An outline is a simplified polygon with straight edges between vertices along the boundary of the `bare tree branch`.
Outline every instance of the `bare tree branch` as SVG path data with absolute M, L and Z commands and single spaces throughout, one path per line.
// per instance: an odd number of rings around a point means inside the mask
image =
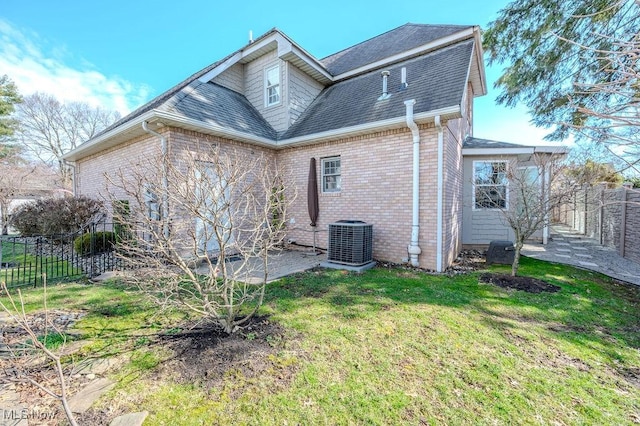
M 121 224 L 118 248 L 120 255 L 136 269 L 130 280 L 162 306 L 177 305 L 214 320 L 228 333 L 232 333 L 249 320 L 262 303 L 268 276 L 269 257 L 282 245 L 288 205 L 292 200 L 285 197 L 286 176 L 273 159 L 264 154 L 206 145 L 181 148 L 164 167 L 161 155 L 152 156 L 126 170 L 119 170 L 115 176 L 108 178 L 111 204 L 128 207 L 114 209 L 114 220 Z M 169 211 L 163 211 L 163 197 L 168 199 Z M 171 226 L 169 236 L 163 232 L 166 222 Z M 162 173 L 167 173 L 167 180 L 163 179 Z M 166 180 L 168 188 L 162 187 Z
M 54 164 L 60 172 L 63 182 L 68 183 L 70 179 L 69 172 L 63 163 L 63 155 L 95 136 L 98 132 L 105 128 L 119 118 L 119 113 L 92 107 L 83 102 L 62 103 L 51 95 L 39 92 L 24 97 L 23 102 L 17 105 L 17 118 L 20 124 L 17 133 L 18 138 L 28 151 L 47 164 Z
M 25 304 L 21 291 L 17 289 L 17 300 L 9 291 L 5 283 L 0 281 L 0 296 L 5 296 L 8 302 L 6 303 L 0 300 L 0 309 L 4 310 L 9 316 L 26 334 L 29 338 L 28 342 L 33 352 L 44 355 L 53 362 L 57 378 L 58 391 L 36 380 L 26 367 L 29 351 L 18 353 L 8 345 L 10 353 L 10 360 L 17 374 L 16 379 L 26 381 L 59 401 L 70 424 L 74 426 L 78 425 L 68 403 L 67 396 L 67 386 L 60 356 L 45 346 L 50 329 L 64 337 L 60 331 L 50 319 L 48 315 L 46 285 L 46 276 L 43 276 L 44 287 L 43 304 L 45 313 L 44 336 L 38 336 L 31 325 L 29 318 L 25 310 Z

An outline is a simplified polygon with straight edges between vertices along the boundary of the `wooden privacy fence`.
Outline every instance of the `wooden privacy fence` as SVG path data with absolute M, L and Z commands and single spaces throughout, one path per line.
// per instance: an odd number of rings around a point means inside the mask
M 94 223 L 77 232 L 72 234 L 27 237 L 15 236 L 6 236 L 0 237 L 0 282 L 5 282 L 9 287 L 36 286 L 42 284 L 45 274 L 48 281 L 77 279 L 84 276 L 93 277 L 108 271 L 126 268 L 124 260 L 118 256 L 112 244 L 107 240 L 114 229 L 114 223 Z M 87 242 L 84 249 L 79 253 L 74 247 L 74 241 L 79 237 L 84 236 Z
M 614 248 L 624 257 L 640 263 L 640 189 L 626 185 L 620 188 L 608 189 L 605 184 L 593 186 L 584 187 L 574 192 L 571 200 L 554 210 L 553 215 L 553 220 L 567 225 L 588 237 L 598 240 L 602 245 Z

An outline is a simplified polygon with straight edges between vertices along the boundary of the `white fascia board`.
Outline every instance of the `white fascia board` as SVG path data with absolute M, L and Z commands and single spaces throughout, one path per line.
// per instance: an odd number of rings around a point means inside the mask
M 71 151 L 62 156 L 65 161 L 75 161 L 80 157 L 84 157 L 87 152 L 91 153 L 95 150 L 101 150 L 110 147 L 110 145 L 101 146 L 107 141 L 140 126 L 143 121 L 148 121 L 152 119 L 154 115 L 154 109 L 137 117 L 115 128 L 110 131 L 88 141 L 82 144 Z
M 479 26 L 475 26 L 473 29 L 474 37 L 475 41 L 474 46 L 474 50 L 476 53 L 477 65 L 478 65 L 481 81 L 481 85 L 483 92 L 477 96 L 485 95 L 488 93 L 486 83 L 486 76 L 484 64 L 484 59 L 482 45 L 482 40 Z
M 319 62 L 305 51 L 298 46 L 293 44 L 291 52 L 297 56 L 308 64 L 319 73 L 323 75 L 329 82 L 333 82 L 334 80 L 333 76 L 330 75 Z
M 473 60 L 475 48 L 475 44 L 473 47 L 472 45 L 472 50 L 468 67 L 465 79 L 465 83 L 462 96 L 460 106 L 461 104 L 461 109 L 464 104 L 466 107 L 466 101 L 468 96 L 468 92 L 467 88 L 470 81 L 471 75 L 471 66 L 472 68 L 474 62 Z
M 202 83 L 206 83 L 210 81 L 214 78 L 234 65 L 240 60 L 242 56 L 241 52 L 237 52 L 221 64 L 216 67 L 212 70 L 197 79 Z
M 333 82 L 333 77 L 324 69 L 320 63 L 303 49 L 285 36 L 278 32 L 276 32 L 268 37 L 250 45 L 236 53 L 221 64 L 199 78 L 199 81 L 204 83 L 208 82 L 248 56 L 274 42 L 277 44 L 278 54 L 279 58 L 290 52 L 297 56 L 307 63 L 328 80 Z
M 321 132 L 283 140 L 278 142 L 278 147 L 284 147 L 342 138 L 373 131 L 399 127 L 406 125 L 406 116 L 401 116 L 390 119 L 343 128 Z M 460 106 L 456 106 L 444 108 L 414 115 L 414 121 L 417 123 L 422 123 L 430 121 L 439 115 L 451 115 L 460 113 Z
M 278 33 L 273 34 L 238 51 L 221 64 L 199 78 L 198 80 L 203 83 L 207 83 L 217 76 L 237 63 L 243 58 L 275 41 L 279 47 L 279 42 L 285 39 Z
M 406 124 L 406 117 L 403 116 L 381 121 L 327 131 L 279 141 L 274 140 L 200 121 L 188 118 L 164 111 L 152 110 L 118 127 L 107 133 L 89 141 L 66 154 L 63 159 L 70 161 L 76 161 L 77 159 L 112 146 L 104 143 L 140 126 L 143 121 L 160 121 L 167 125 L 180 125 L 206 133 L 267 147 L 274 148 L 281 148 L 292 146 L 348 137 L 354 135 L 368 132 L 400 127 Z M 460 105 L 417 114 L 413 117 L 416 123 L 424 123 L 432 120 L 438 115 L 442 116 L 460 114 Z M 117 145 L 119 141 L 112 145 Z
M 462 148 L 462 154 L 463 156 L 467 155 L 470 156 L 489 155 L 493 156 L 496 155 L 511 155 L 532 154 L 536 151 L 534 147 L 523 147 L 521 148 Z
M 183 117 L 175 114 L 163 111 L 155 111 L 154 118 L 158 119 L 166 124 L 176 123 L 200 130 L 204 133 L 210 133 L 232 139 L 264 146 L 272 147 L 272 148 L 276 147 L 276 141 L 248 133 L 227 128 L 217 125 Z
M 567 154 L 568 150 L 565 146 L 558 145 L 554 146 L 555 145 L 550 145 L 548 146 L 536 146 L 535 148 L 535 152 L 538 153 L 556 154 L 561 155 Z
M 433 41 L 409 50 L 400 53 L 380 60 L 338 75 L 334 77 L 334 81 L 340 81 L 351 77 L 385 65 L 385 64 L 397 62 L 406 58 L 409 58 L 459 41 L 467 39 L 471 36 L 474 35 L 475 27 L 472 27 L 442 38 Z

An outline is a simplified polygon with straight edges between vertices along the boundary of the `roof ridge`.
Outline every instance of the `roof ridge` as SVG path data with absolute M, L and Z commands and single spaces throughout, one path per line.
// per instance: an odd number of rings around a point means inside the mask
M 318 60 L 321 62 L 331 57 L 358 46 L 397 30 L 401 28 L 410 26 L 415 27 L 453 27 L 464 28 L 473 27 L 473 25 L 445 24 L 422 24 L 416 23 L 408 22 L 404 24 L 391 29 L 350 46 L 344 48 L 338 51 L 328 55 Z
M 328 55 L 318 60 L 321 61 L 321 62 L 330 57 L 338 54 L 345 51 L 370 41 L 383 35 L 391 32 L 403 27 L 410 25 L 415 25 L 410 23 L 406 23 L 404 24 L 399 26 L 379 34 L 362 41 L 352 45 L 344 48 L 338 51 Z

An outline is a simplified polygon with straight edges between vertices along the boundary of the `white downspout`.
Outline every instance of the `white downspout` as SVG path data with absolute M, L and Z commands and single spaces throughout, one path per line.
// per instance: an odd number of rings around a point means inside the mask
M 142 126 L 143 130 L 148 133 L 159 138 L 161 142 L 162 164 L 162 186 L 163 190 L 162 199 L 163 232 L 164 239 L 169 237 L 168 209 L 168 193 L 167 160 L 167 141 L 165 137 L 159 133 L 149 129 L 147 121 L 143 121 Z
M 550 178 L 549 174 L 549 169 L 546 164 L 542 164 L 541 169 L 542 167 L 542 180 L 541 187 L 543 192 L 542 196 L 544 205 L 543 206 L 544 217 L 543 234 L 543 245 L 547 245 L 549 236 L 549 214 L 550 190 L 551 190 L 549 182 Z
M 418 244 L 419 242 L 419 183 L 420 153 L 420 137 L 418 127 L 414 120 L 413 111 L 413 107 L 416 102 L 415 99 L 404 101 L 406 108 L 406 124 L 412 133 L 413 139 L 413 166 L 412 223 L 411 239 L 408 251 L 410 258 L 410 262 L 412 266 L 419 267 L 419 262 L 418 257 L 421 253 L 421 249 Z
M 443 261 L 442 257 L 443 247 L 443 183 L 444 179 L 443 175 L 444 171 L 444 140 L 443 128 L 440 115 L 436 115 L 434 121 L 438 133 L 437 182 L 437 205 L 436 244 L 436 272 L 443 272 Z

